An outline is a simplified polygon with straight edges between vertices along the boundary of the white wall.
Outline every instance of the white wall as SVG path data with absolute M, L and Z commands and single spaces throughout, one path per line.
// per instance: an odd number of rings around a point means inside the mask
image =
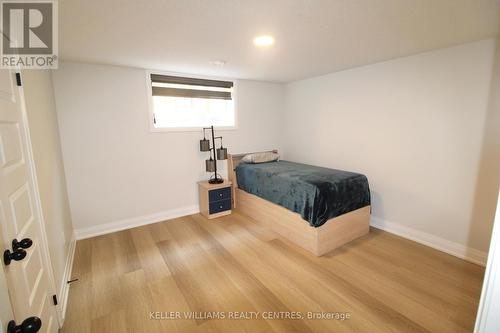
M 487 247 L 488 241 L 485 242 L 485 236 L 490 234 L 492 227 L 491 222 L 494 218 L 500 180 L 500 38 L 496 40 L 496 47 L 492 81 L 490 88 L 490 93 L 487 116 L 484 128 L 483 141 L 474 198 L 474 203 L 469 234 L 469 240 L 474 244 L 479 244 L 484 243 Z
M 373 222 L 377 225 L 455 254 L 477 261 L 483 261 L 491 230 L 491 220 L 479 222 L 473 220 L 476 181 L 478 177 L 488 103 L 495 45 L 494 39 L 473 43 L 366 66 L 292 83 L 286 86 L 285 149 L 288 159 L 312 164 L 361 172 L 368 176 L 372 193 Z M 482 226 L 480 232 L 472 237 L 470 229 L 476 222 Z
M 63 62 L 53 73 L 59 123 L 73 223 L 81 237 L 103 232 L 113 226 L 104 224 L 113 223 L 117 227 L 189 213 L 197 211 L 197 181 L 208 177 L 204 170 L 204 161 L 208 154 L 198 152 L 201 132 L 169 132 L 153 133 L 149 131 L 148 116 L 148 100 L 145 71 L 133 68 Z M 237 104 L 239 129 L 219 132 L 230 152 L 242 152 L 276 148 L 281 148 L 279 130 L 284 103 L 284 86 L 276 84 L 239 80 Z
M 64 305 L 66 293 L 67 280 L 70 268 L 74 246 L 73 229 L 66 187 L 66 183 L 64 171 L 52 81 L 50 72 L 42 70 L 25 70 L 22 77 L 32 146 L 43 215 L 48 242 L 51 262 L 60 300 Z

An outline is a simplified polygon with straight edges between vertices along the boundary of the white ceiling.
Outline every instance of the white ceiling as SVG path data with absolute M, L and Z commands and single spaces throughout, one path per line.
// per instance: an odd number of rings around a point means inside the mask
M 176 0 L 60 0 L 59 5 L 60 58 L 65 60 L 122 65 L 184 73 L 269 81 L 286 82 L 398 57 L 496 36 L 500 28 L 500 2 L 496 0 Z M 257 49 L 251 41 L 258 34 L 272 34 L 276 39 L 275 45 L 266 49 Z M 224 60 L 228 63 L 222 68 L 209 64 L 212 60 Z

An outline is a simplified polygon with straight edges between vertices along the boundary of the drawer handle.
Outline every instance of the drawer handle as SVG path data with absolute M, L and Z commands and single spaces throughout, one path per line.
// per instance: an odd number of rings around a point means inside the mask
M 221 193 L 218 195 L 221 197 L 224 195 Z
M 218 207 L 221 209 L 224 207 L 221 205 Z

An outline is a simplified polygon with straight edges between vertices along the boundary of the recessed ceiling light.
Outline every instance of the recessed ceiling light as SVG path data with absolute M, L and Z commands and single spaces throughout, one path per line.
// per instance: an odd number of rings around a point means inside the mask
M 261 35 L 263 36 L 259 36 L 255 37 L 253 41 L 256 46 L 261 47 L 265 47 L 270 46 L 274 44 L 274 39 L 272 36 L 266 35 Z
M 224 60 L 216 60 L 208 62 L 212 65 L 219 67 L 224 67 L 226 63 L 226 61 Z

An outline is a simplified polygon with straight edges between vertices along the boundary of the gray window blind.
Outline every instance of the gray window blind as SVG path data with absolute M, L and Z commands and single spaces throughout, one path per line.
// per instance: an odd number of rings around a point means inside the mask
M 153 84 L 152 91 L 153 96 L 161 96 L 180 97 L 193 98 L 216 99 L 232 100 L 231 91 L 222 91 L 198 89 L 189 89 L 189 86 L 196 86 L 216 88 L 224 88 L 228 89 L 233 87 L 233 82 L 229 81 L 210 80 L 204 79 L 193 78 L 151 74 L 151 79 L 152 83 L 175 84 L 180 85 L 185 85 L 187 88 L 168 87 L 156 86 Z

